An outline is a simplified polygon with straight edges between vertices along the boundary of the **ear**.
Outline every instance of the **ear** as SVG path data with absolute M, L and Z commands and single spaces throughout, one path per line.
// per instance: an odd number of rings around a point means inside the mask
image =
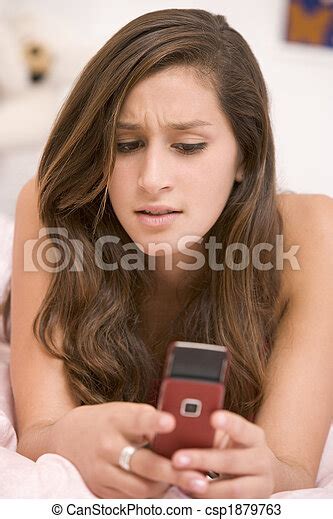
M 235 181 L 240 182 L 242 182 L 244 179 L 244 174 L 243 170 L 240 165 L 240 167 L 237 170 L 235 176 Z
M 244 179 L 243 160 L 243 155 L 240 149 L 241 148 L 238 148 L 237 155 L 236 171 L 235 176 L 235 181 L 241 183 Z

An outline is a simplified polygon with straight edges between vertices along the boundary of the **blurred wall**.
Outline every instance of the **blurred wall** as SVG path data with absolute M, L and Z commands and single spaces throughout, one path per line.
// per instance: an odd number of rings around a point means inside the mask
M 115 31 L 130 20 L 145 12 L 171 7 L 202 8 L 225 15 L 229 23 L 245 37 L 257 57 L 267 82 L 271 103 L 271 113 L 276 145 L 278 181 L 280 188 L 300 192 L 333 194 L 332 155 L 333 133 L 332 129 L 333 115 L 333 50 L 326 48 L 285 42 L 287 0 L 207 0 L 187 1 L 111 0 L 59 0 L 55 1 L 33 0 L 10 1 L 10 10 L 27 8 L 41 16 L 57 16 L 65 22 L 70 29 L 72 44 L 78 47 L 77 66 L 79 70 Z M 56 113 L 65 95 L 64 91 L 48 99 L 44 92 L 44 103 L 48 103 L 47 118 L 36 142 L 23 147 L 21 142 L 7 149 L 0 149 L 0 210 L 13 217 L 17 193 L 24 182 L 35 174 L 39 158 Z M 22 114 L 11 122 L 18 131 L 24 123 Z M 67 84 L 68 90 L 78 71 L 74 67 L 72 79 Z M 4 0 L 0 0 L 0 8 L 9 4 Z M 2 101 L 0 97 L 0 120 Z

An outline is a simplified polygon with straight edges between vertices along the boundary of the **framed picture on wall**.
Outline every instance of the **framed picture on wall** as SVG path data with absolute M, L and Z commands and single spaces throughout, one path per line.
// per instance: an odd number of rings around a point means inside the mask
M 327 46 L 333 48 L 333 0 L 289 0 L 287 27 L 287 41 L 294 42 L 309 44 Z

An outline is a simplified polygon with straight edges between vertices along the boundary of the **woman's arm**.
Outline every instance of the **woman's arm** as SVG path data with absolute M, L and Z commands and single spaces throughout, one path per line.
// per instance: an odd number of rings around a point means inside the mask
M 59 440 L 63 437 L 64 431 L 60 431 L 60 437 L 58 433 L 59 431 L 55 426 L 57 420 L 48 422 L 47 420 L 36 423 L 26 430 L 25 430 L 18 440 L 17 451 L 18 453 L 35 461 L 41 456 L 46 453 L 53 453 L 61 455 L 59 448 Z M 72 411 L 68 411 L 69 414 Z
M 45 433 L 39 439 L 40 443 L 33 440 L 36 436 L 38 426 L 52 423 L 70 410 L 79 405 L 71 393 L 66 381 L 62 361 L 51 356 L 33 335 L 32 325 L 40 305 L 45 295 L 51 279 L 52 274 L 43 270 L 36 264 L 37 271 L 28 271 L 26 263 L 28 258 L 23 255 L 29 244 L 29 240 L 37 240 L 42 225 L 38 217 L 36 180 L 34 176 L 22 189 L 19 194 L 16 205 L 11 286 L 11 344 L 10 373 L 15 405 L 18 439 L 18 452 L 34 459 L 46 452 L 50 452 Z M 29 435 L 30 441 L 22 443 L 23 436 L 27 439 Z M 59 334 L 58 343 L 61 348 L 61 335 Z M 35 431 L 34 435 L 29 434 L 31 430 Z M 24 444 L 24 453 L 22 449 Z
M 283 201 L 283 219 L 285 223 L 284 240 L 284 250 L 295 244 L 300 246 L 296 256 L 301 270 L 292 270 L 286 261 L 283 272 L 284 281 L 289 293 L 289 303 L 287 309 L 280 322 L 277 336 L 268 366 L 268 380 L 263 403 L 256 416 L 255 423 L 264 428 L 267 443 L 277 458 L 275 466 L 275 492 L 300 488 L 314 487 L 323 450 L 333 416 L 333 231 L 333 199 L 322 195 L 289 195 Z
M 293 271 L 286 262 L 282 274 L 282 295 L 289 303 L 279 323 L 276 340 L 268 364 L 268 373 L 263 402 L 253 423 L 238 414 L 225 410 L 219 410 L 211 414 L 211 424 L 216 430 L 213 449 L 181 449 L 174 454 L 172 462 L 175 467 L 214 471 L 222 476 L 211 483 L 203 496 L 193 493 L 193 497 L 215 498 L 267 498 L 276 492 L 314 487 L 319 465 L 333 414 L 333 278 L 332 274 L 333 242 L 332 230 L 333 216 L 333 201 L 328 196 L 288 195 L 283 202 L 284 238 L 284 251 L 288 252 L 290 247 L 299 244 L 297 256 L 301 269 Z

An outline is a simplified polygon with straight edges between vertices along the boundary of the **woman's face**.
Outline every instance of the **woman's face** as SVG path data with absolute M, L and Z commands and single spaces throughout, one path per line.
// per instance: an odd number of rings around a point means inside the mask
M 236 141 L 226 118 L 221 112 L 213 90 L 200 82 L 190 68 L 175 67 L 158 72 L 135 85 L 128 95 L 122 107 L 118 122 L 116 162 L 108 188 L 111 202 L 115 213 L 121 224 L 133 241 L 147 254 L 159 255 L 148 249 L 149 244 L 169 244 L 166 253 L 176 254 L 184 250 L 184 240 L 180 247 L 179 240 L 187 236 L 196 236 L 197 240 L 187 240 L 185 247 L 198 242 L 214 224 L 224 208 L 235 180 L 241 181 L 241 171 L 237 170 L 238 150 Z M 137 210 L 148 205 L 152 206 L 165 205 L 181 211 L 169 224 L 149 225 L 143 222 Z M 176 128 L 175 124 L 183 124 L 184 128 Z

